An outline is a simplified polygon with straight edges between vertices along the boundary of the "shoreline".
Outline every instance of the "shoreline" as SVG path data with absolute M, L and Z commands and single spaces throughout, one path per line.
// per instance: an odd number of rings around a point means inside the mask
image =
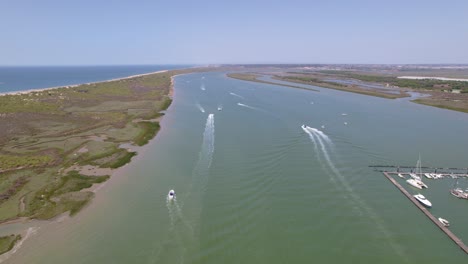
M 119 181 L 125 179 L 124 175 L 129 165 L 144 154 L 149 148 L 160 133 L 162 128 L 149 140 L 151 141 L 141 147 L 131 141 L 125 142 L 121 142 L 121 146 L 128 144 L 132 145 L 132 152 L 137 153 L 136 157 L 132 158 L 129 162 L 124 165 L 114 169 L 108 169 L 107 170 L 109 177 L 106 181 L 99 183 L 95 183 L 90 186 L 79 191 L 80 192 L 92 192 L 94 195 L 92 199 L 81 210 L 85 210 L 91 206 L 95 206 L 96 201 L 94 200 L 101 196 L 102 191 Z M 80 212 L 76 216 L 72 215 L 69 210 L 52 218 L 44 220 L 27 217 L 20 217 L 7 219 L 0 223 L 0 226 L 4 228 L 2 233 L 6 234 L 17 233 L 8 231 L 8 226 L 14 226 L 17 224 L 25 225 L 28 227 L 20 233 L 23 234 L 32 227 L 30 223 L 42 222 L 49 223 L 62 222 L 73 218 L 80 217 Z M 0 255 L 0 263 L 8 259 L 18 251 L 20 250 L 22 244 L 29 236 L 23 236 L 16 244 L 13 250 L 8 251 Z M 95 83 L 103 83 L 128 79 L 154 74 L 167 72 L 171 70 L 164 70 L 155 72 L 129 76 L 115 79 L 98 82 Z M 172 99 L 175 93 L 175 82 L 174 78 L 180 75 L 186 74 L 191 72 L 175 74 L 171 76 L 169 91 L 166 96 Z M 87 169 L 87 166 L 77 166 L 88 171 L 86 173 L 82 173 L 90 176 L 95 176 L 106 169 L 96 168 Z M 12 92 L 9 94 L 25 94 L 33 92 L 56 89 L 62 87 L 50 87 L 52 88 L 39 89 L 17 92 Z M 155 121 L 160 122 L 164 120 L 164 116 L 159 116 Z M 65 170 L 73 167 L 64 166 L 61 170 Z M 85 84 L 80 84 L 72 87 L 74 87 Z M 180 69 L 183 71 L 187 69 Z M 66 88 L 73 88 L 69 86 Z
M 31 89 L 20 91 L 0 92 L 0 96 L 13 95 L 22 95 L 36 92 L 40 92 L 57 89 L 64 88 L 69 89 L 67 88 L 72 88 L 77 87 L 83 85 L 88 85 L 95 84 L 104 83 L 123 80 L 135 78 L 158 73 L 168 72 L 170 70 L 161 70 L 159 71 L 153 72 L 140 74 L 132 75 L 124 77 L 117 78 L 100 81 L 75 84 L 59 86 L 43 88 Z

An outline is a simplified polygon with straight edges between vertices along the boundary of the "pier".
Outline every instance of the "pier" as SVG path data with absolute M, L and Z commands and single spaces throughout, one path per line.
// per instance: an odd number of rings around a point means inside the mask
M 437 226 L 452 240 L 466 253 L 468 254 L 468 247 L 464 244 L 462 240 L 460 239 L 445 226 L 441 223 L 431 214 L 427 208 L 426 208 L 421 204 L 405 189 L 389 174 L 393 174 L 397 175 L 399 173 L 397 172 L 388 172 L 384 171 L 383 173 L 387 178 L 390 182 L 391 182 L 415 205 Z

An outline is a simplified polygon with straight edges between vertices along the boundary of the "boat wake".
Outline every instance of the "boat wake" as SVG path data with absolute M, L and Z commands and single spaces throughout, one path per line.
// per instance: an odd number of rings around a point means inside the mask
M 212 159 L 214 150 L 214 132 L 215 134 L 214 125 L 214 114 L 209 114 L 206 122 L 205 129 L 203 136 L 203 139 L 202 148 L 199 155 L 199 160 L 197 164 L 198 172 L 202 169 L 209 169 L 211 166 Z
M 205 109 L 198 103 L 196 105 L 199 110 L 203 113 L 205 113 Z
M 358 209 L 361 214 L 366 214 L 377 224 L 377 228 L 383 233 L 392 247 L 401 257 L 405 258 L 403 249 L 395 241 L 391 233 L 384 225 L 384 221 L 375 213 L 371 207 L 367 205 L 363 199 L 356 193 L 346 179 L 341 173 L 332 160 L 331 154 L 333 154 L 333 143 L 329 137 L 322 131 L 318 129 L 304 125 L 300 126 L 309 136 L 317 153 L 319 159 L 323 158 L 325 162 L 320 162 L 325 169 L 330 171 L 331 180 L 336 184 L 339 184 L 346 192 L 345 194 L 347 199 L 353 203 L 354 207 Z
M 246 99 L 244 97 L 232 92 L 228 93 L 233 96 L 235 96 L 242 99 Z
M 263 112 L 268 112 L 264 110 L 263 109 L 251 106 L 241 103 L 237 103 L 238 106 L 244 107 L 249 109 Z

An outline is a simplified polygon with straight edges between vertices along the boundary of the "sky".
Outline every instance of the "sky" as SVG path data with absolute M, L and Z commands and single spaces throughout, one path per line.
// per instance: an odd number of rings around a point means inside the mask
M 276 63 L 362 63 L 411 64 L 434 63 L 468 63 L 468 0 L 422 1 L 417 0 L 365 1 L 313 0 L 225 1 L 197 0 L 187 1 L 179 0 L 153 1 L 95 0 L 0 0 L 0 65 L 107 65 L 148 64 L 209 64 Z

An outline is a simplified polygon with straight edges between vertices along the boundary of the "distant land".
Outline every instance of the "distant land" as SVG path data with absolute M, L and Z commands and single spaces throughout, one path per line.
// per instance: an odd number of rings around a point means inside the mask
M 350 92 L 392 99 L 405 97 L 409 97 L 411 93 L 419 93 L 423 95 L 411 100 L 416 103 L 463 112 L 468 112 L 468 65 L 464 64 L 382 64 L 286 64 L 278 65 L 270 64 L 266 65 L 238 65 L 240 74 L 230 75 L 231 77 L 244 80 L 264 82 L 257 79 L 261 76 L 269 75 L 273 79 L 334 89 Z

